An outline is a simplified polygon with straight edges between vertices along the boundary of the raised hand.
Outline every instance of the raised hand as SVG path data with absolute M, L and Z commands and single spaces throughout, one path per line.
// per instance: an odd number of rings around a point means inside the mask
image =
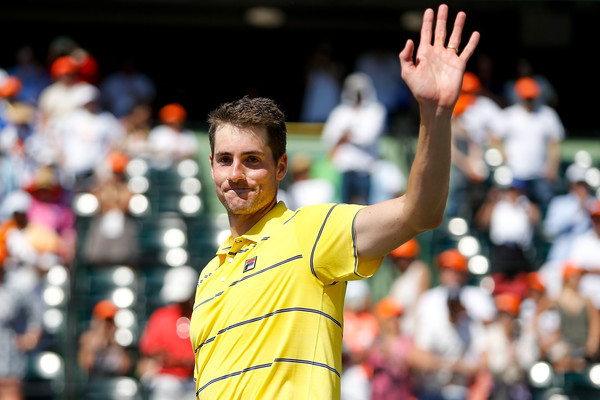
M 403 78 L 421 107 L 421 112 L 432 112 L 437 115 L 451 113 L 460 93 L 463 76 L 467 62 L 472 55 L 479 41 L 479 32 L 473 32 L 464 48 L 460 50 L 461 37 L 467 15 L 463 11 L 457 14 L 451 34 L 446 45 L 447 31 L 448 5 L 442 4 L 438 9 L 435 32 L 433 32 L 434 11 L 428 8 L 424 14 L 420 37 L 420 42 L 414 58 L 414 42 L 409 39 L 399 55 Z

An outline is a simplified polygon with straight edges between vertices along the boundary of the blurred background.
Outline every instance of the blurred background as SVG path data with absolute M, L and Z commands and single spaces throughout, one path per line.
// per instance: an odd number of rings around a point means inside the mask
M 309 0 L 256 2 L 251 0 L 124 0 L 86 1 L 62 0 L 23 0 L 3 3 L 0 21 L 4 34 L 0 58 L 0 68 L 9 76 L 21 71 L 22 88 L 0 96 L 9 106 L 17 95 L 30 95 L 23 101 L 36 107 L 39 94 L 57 78 L 50 72 L 56 60 L 66 54 L 78 56 L 80 78 L 99 89 L 80 102 L 96 101 L 98 107 L 111 112 L 124 134 L 149 136 L 153 128 L 169 126 L 186 138 L 169 154 L 158 152 L 172 137 L 165 133 L 141 152 L 133 141 L 126 146 L 102 147 L 102 157 L 84 175 L 63 168 L 39 143 L 24 147 L 25 139 L 47 129 L 51 137 L 56 134 L 32 115 L 18 119 L 18 129 L 2 131 L 2 184 L 0 198 L 9 212 L 27 214 L 34 223 L 36 216 L 25 207 L 51 192 L 54 200 L 43 197 L 44 220 L 52 220 L 58 244 L 50 251 L 42 233 L 30 245 L 50 257 L 14 262 L 31 266 L 35 273 L 25 286 L 39 302 L 42 333 L 33 350 L 23 351 L 26 361 L 23 383 L 23 399 L 147 399 L 152 395 L 152 379 L 168 361 L 143 339 L 152 313 L 175 302 L 162 290 L 170 270 L 191 267 L 199 275 L 221 242 L 229 233 L 227 220 L 213 190 L 208 167 L 207 114 L 222 103 L 245 95 L 273 97 L 288 117 L 288 154 L 308 155 L 312 177 L 328 179 L 335 189 L 331 201 L 340 201 L 340 175 L 328 157 L 320 135 L 330 110 L 338 100 L 342 79 L 357 70 L 367 55 L 390 57 L 398 72 L 397 55 L 409 37 L 417 42 L 423 10 L 438 4 L 413 0 Z M 600 92 L 595 52 L 600 3 L 592 1 L 449 0 L 451 20 L 459 9 L 467 12 L 466 32 L 480 31 L 482 41 L 466 69 L 479 77 L 487 95 L 503 108 L 512 104 L 507 86 L 524 75 L 543 78 L 550 86 L 547 103 L 558 113 L 564 127 L 556 194 L 568 193 L 569 178 L 565 172 L 572 164 L 584 169 L 591 197 L 600 197 L 600 143 L 596 94 Z M 429 266 L 432 287 L 440 282 L 435 258 L 443 249 L 458 248 L 469 261 L 469 285 L 490 290 L 490 261 L 493 246 L 488 231 L 476 225 L 474 208 L 463 214 L 449 214 L 439 229 L 421 235 L 419 258 Z M 419 113 L 411 97 L 399 89 L 378 145 L 380 157 L 394 165 L 391 173 L 397 186 L 383 189 L 401 193 L 414 153 Z M 530 395 L 541 399 L 594 398 L 600 388 L 600 369 L 596 355 L 582 371 L 559 374 L 543 356 L 527 369 Z M 526 253 L 536 270 L 545 264 L 553 240 L 544 229 L 545 208 L 534 226 L 533 247 Z M 481 190 L 510 185 L 502 159 L 491 147 L 484 158 L 487 172 Z M 119 104 L 128 87 L 115 78 L 126 71 L 143 80 L 145 110 L 133 115 L 133 103 Z M 368 281 L 373 303 L 386 296 L 397 273 L 387 259 L 380 273 Z M 332 92 L 319 92 L 329 81 L 315 78 L 326 69 L 338 85 Z M 295 179 L 291 168 L 282 186 L 282 200 Z M 7 201 L 10 192 L 23 190 L 30 200 Z M 87 358 L 83 351 L 106 350 L 101 361 Z M 96 154 L 91 147 L 75 147 L 82 159 Z M 122 360 L 103 372 L 96 369 L 107 359 Z M 321 109 L 313 96 L 334 96 Z M 32 71 L 43 71 L 39 81 L 26 81 Z M 184 314 L 173 323 L 185 332 L 186 322 Z M 182 364 L 179 373 L 188 380 L 190 366 Z M 22 319 L 14 330 L 19 334 L 26 332 Z M 12 221 L 11 213 L 2 215 L 3 224 Z
M 175 98 L 188 106 L 191 120 L 203 123 L 209 110 L 222 102 L 250 91 L 275 98 L 282 105 L 291 121 L 299 121 L 304 90 L 304 73 L 311 56 L 323 45 L 327 46 L 333 59 L 350 69 L 359 55 L 378 46 L 398 53 L 409 36 L 416 39 L 422 10 L 438 4 L 419 1 L 325 1 L 313 0 L 253 2 L 232 0 L 218 1 L 136 1 L 120 0 L 93 2 L 27 0 L 4 4 L 0 22 L 10 37 L 3 46 L 0 62 L 3 66 L 14 63 L 17 49 L 26 44 L 33 46 L 40 61 L 47 61 L 50 42 L 60 36 L 69 36 L 97 58 L 101 75 L 118 70 L 126 57 L 133 57 L 138 67 L 156 79 L 158 87 L 158 103 L 166 103 Z M 595 131 L 595 106 L 589 97 L 599 88 L 592 49 L 599 7 L 596 1 L 509 1 L 463 0 L 449 2 L 451 13 L 460 9 L 468 12 L 467 31 L 478 30 L 483 36 L 476 54 L 491 57 L 494 81 L 501 82 L 516 77 L 517 59 L 527 57 L 537 72 L 546 76 L 560 94 L 559 112 L 572 135 L 584 135 Z M 470 69 L 476 69 L 476 58 L 468 64 Z

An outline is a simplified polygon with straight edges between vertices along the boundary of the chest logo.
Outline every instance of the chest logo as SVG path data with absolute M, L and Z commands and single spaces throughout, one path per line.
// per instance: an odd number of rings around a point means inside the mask
M 245 264 L 243 270 L 244 273 L 251 270 L 255 269 L 257 257 L 256 256 L 252 258 L 245 261 Z

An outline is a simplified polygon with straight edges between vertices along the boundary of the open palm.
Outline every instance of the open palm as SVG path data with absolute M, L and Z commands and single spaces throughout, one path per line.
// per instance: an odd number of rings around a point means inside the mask
M 409 87 L 415 98 L 425 109 L 437 112 L 451 112 L 459 96 L 466 64 L 473 53 L 479 41 L 479 32 L 473 32 L 467 44 L 459 54 L 458 50 L 466 17 L 465 12 L 459 12 L 456 17 L 452 32 L 446 47 L 446 26 L 448 15 L 448 5 L 439 5 L 435 29 L 433 33 L 434 11 L 430 9 L 426 10 L 423 19 L 419 46 L 414 59 L 414 44 L 412 40 L 408 40 L 405 47 L 399 55 L 403 78 Z

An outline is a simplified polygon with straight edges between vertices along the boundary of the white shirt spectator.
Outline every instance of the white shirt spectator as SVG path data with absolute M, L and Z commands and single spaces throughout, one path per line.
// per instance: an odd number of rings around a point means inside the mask
M 373 164 L 378 158 L 377 145 L 379 138 L 383 133 L 387 113 L 385 107 L 378 101 L 370 78 L 366 74 L 356 73 L 351 75 L 345 80 L 344 85 L 341 104 L 335 107 L 328 117 L 323 128 L 322 139 L 330 148 L 334 148 L 333 157 L 333 163 L 340 172 L 350 171 L 370 171 Z M 340 141 L 346 134 L 346 140 Z
M 549 142 L 559 142 L 563 140 L 565 133 L 564 128 L 556 111 L 547 105 L 539 105 L 534 112 L 528 112 L 522 104 L 516 104 L 502 110 L 500 117 L 495 119 L 494 128 L 494 135 L 503 142 L 506 155 L 506 163 L 511 169 L 515 178 L 524 180 L 544 178 L 547 158 L 547 147 Z
M 160 169 L 164 169 L 168 168 L 178 161 L 193 156 L 197 153 L 198 143 L 196 135 L 190 130 L 186 129 L 178 131 L 167 125 L 158 125 L 150 131 L 148 139 L 149 146 L 152 157 L 150 161 L 153 168 Z

